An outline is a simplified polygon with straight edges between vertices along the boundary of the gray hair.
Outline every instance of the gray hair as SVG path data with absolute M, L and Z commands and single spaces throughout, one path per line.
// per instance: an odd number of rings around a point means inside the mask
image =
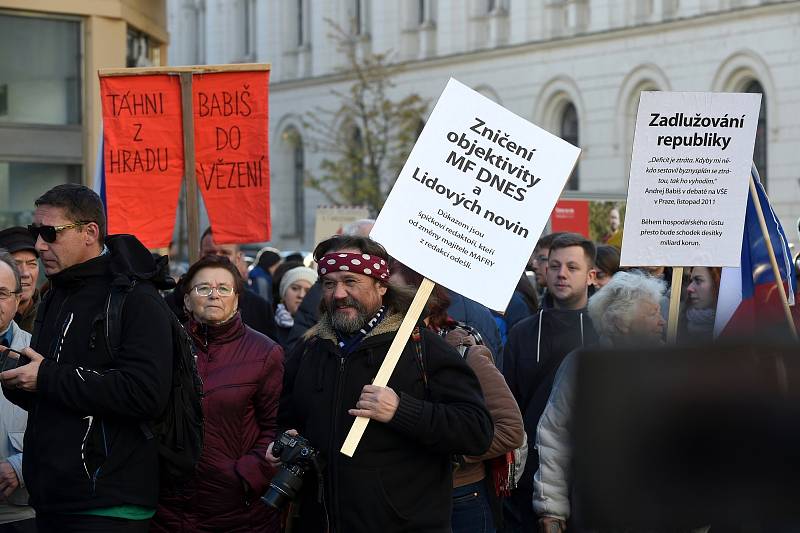
M 666 288 L 665 282 L 639 272 L 618 272 L 613 276 L 612 280 L 593 295 L 590 299 L 587 307 L 588 313 L 597 332 L 602 336 L 610 338 L 618 337 L 621 333 L 618 324 L 630 324 L 638 312 L 638 304 L 643 301 L 648 301 L 659 305 Z
M 20 293 L 22 289 L 21 284 L 21 275 L 18 267 L 15 260 L 12 255 L 3 248 L 0 248 L 0 262 L 5 263 L 10 267 L 13 273 L 15 280 L 16 287 L 15 291 Z

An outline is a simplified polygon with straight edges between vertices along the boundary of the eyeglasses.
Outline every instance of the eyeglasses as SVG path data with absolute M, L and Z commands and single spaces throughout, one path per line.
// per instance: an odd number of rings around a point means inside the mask
M 208 285 L 197 285 L 191 289 L 199 296 L 203 297 L 207 297 L 211 295 L 215 289 L 219 297 L 228 297 L 234 294 L 234 288 L 226 285 L 222 285 L 215 287 Z
M 67 229 L 78 227 L 89 223 L 91 221 L 82 221 L 58 226 L 46 225 L 28 225 L 27 228 L 35 242 L 39 236 L 47 243 L 53 243 L 56 241 L 58 233 Z
M 8 300 L 9 299 L 13 297 L 11 296 L 17 295 L 21 293 L 21 291 L 10 291 L 3 289 L 4 290 L 0 290 L 0 301 Z

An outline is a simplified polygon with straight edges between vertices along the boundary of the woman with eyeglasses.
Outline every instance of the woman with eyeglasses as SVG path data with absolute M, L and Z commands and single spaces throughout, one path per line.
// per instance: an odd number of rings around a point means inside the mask
M 236 267 L 224 256 L 207 256 L 191 266 L 183 280 L 184 303 L 189 317 L 186 327 L 197 348 L 197 367 L 203 382 L 204 446 L 194 479 L 186 489 L 163 495 L 151 531 L 276 532 L 280 530 L 279 515 L 258 500 L 267 488 L 274 471 L 266 460 L 266 447 L 276 438 L 276 417 L 283 376 L 283 351 L 274 341 L 244 325 L 238 311 L 238 298 L 244 289 L 244 283 Z

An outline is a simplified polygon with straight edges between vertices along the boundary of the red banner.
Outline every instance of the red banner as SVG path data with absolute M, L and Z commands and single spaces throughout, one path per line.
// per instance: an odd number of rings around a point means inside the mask
M 184 168 L 180 84 L 177 76 L 163 75 L 102 77 L 100 81 L 103 116 L 103 153 L 108 223 L 108 233 L 134 233 L 148 248 L 167 247 L 171 241 Z
M 554 207 L 551 217 L 551 226 L 553 232 L 574 232 L 589 237 L 589 202 L 585 200 L 559 200 Z
M 222 244 L 270 241 L 270 214 L 268 136 L 268 71 L 236 72 L 195 74 L 193 78 L 193 99 L 197 182 L 202 194 L 214 234 L 214 242 Z

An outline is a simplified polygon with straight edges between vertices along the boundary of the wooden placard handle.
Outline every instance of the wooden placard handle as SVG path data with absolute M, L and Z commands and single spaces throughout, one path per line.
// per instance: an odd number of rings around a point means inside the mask
M 424 278 L 401 324 L 385 358 L 378 371 L 372 385 L 384 387 L 388 384 L 389 379 L 397 364 L 402 353 L 435 285 L 433 281 Z M 366 417 L 357 417 L 350 429 L 340 451 L 345 455 L 352 457 L 366 429 L 370 419 Z

